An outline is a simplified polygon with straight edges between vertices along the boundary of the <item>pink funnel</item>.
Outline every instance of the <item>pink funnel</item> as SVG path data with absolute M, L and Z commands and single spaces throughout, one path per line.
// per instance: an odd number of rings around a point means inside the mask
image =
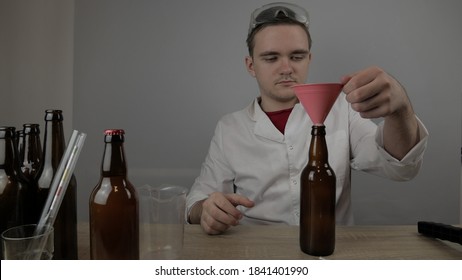
M 324 122 L 334 103 L 343 88 L 343 84 L 331 83 L 325 83 L 323 84 L 304 84 L 296 85 L 292 87 L 298 99 L 311 119 L 314 125 L 322 125 Z

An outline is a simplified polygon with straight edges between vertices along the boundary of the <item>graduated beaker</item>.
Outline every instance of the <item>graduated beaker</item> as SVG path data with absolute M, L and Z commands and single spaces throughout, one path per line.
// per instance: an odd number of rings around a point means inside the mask
M 140 228 L 140 259 L 179 259 L 183 246 L 185 205 L 187 189 L 181 186 L 169 185 L 163 185 L 154 187 L 149 185 L 144 185 L 138 189 L 139 198 Z

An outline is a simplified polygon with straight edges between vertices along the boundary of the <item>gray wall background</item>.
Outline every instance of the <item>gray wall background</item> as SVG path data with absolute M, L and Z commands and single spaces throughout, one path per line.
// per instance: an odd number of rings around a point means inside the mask
M 9 125 L 21 128 L 24 123 L 35 123 L 44 124 L 44 110 L 49 109 L 62 109 L 64 113 L 66 134 L 71 135 L 73 110 L 73 73 L 74 27 L 74 2 L 70 0 L 0 0 L 0 125 Z
M 246 54 L 245 37 L 251 11 L 268 1 L 192 1 L 54 0 L 26 1 L 0 0 L 0 62 L 1 92 L 0 123 L 19 125 L 30 119 L 43 123 L 43 110 L 53 106 L 64 106 L 68 136 L 73 128 L 88 134 L 76 171 L 78 182 L 79 220 L 88 220 L 88 196 L 98 180 L 103 148 L 103 131 L 107 128 L 124 128 L 126 132 L 126 149 L 130 178 L 134 185 L 172 183 L 189 187 L 197 175 L 208 148 L 217 121 L 223 115 L 243 108 L 259 93 L 256 83 L 246 72 L 243 60 Z M 334 1 L 291 1 L 307 8 L 311 16 L 311 30 L 314 43 L 309 82 L 337 82 L 341 76 L 376 64 L 398 78 L 407 89 L 415 110 L 431 133 L 422 172 L 411 182 L 399 183 L 357 172 L 353 173 L 353 206 L 357 224 L 415 224 L 417 220 L 431 220 L 448 223 L 461 223 L 461 179 L 460 155 L 462 123 L 462 63 L 461 2 L 456 0 L 430 1 L 368 0 Z M 54 70 L 44 78 L 38 75 L 48 67 Z M 4 102 L 8 97 L 17 100 L 13 107 Z M 37 50 L 42 41 L 52 44 Z M 24 56 L 31 53 L 39 62 Z M 19 108 L 32 108 L 26 114 Z M 57 103 L 55 95 L 64 100 Z

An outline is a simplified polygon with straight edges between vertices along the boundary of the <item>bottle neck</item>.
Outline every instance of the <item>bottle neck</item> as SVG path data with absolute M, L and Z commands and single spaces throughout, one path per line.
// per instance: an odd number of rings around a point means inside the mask
M 328 152 L 327 145 L 325 139 L 325 126 L 321 125 L 313 125 L 311 133 L 311 140 L 309 152 L 309 163 L 312 165 L 318 163 L 328 163 Z
M 15 162 L 15 156 L 16 158 L 15 152 L 14 139 L 10 136 L 6 136 L 4 137 L 0 137 L 0 169 L 4 169 L 8 174 L 10 174 L 14 172 Z
M 24 126 L 24 134 L 22 135 L 23 139 L 23 147 L 19 153 L 20 158 L 23 162 L 31 160 L 38 161 L 40 160 L 41 152 L 42 154 L 42 149 L 40 141 L 40 132 L 37 125 Z
M 125 157 L 123 142 L 113 136 L 108 141 L 108 136 L 106 136 L 106 141 L 103 157 L 101 169 L 101 174 L 103 177 L 122 176 L 126 176 L 127 171 L 127 167 Z
M 58 120 L 46 120 L 45 133 L 43 148 L 43 164 L 48 166 L 51 165 L 55 169 L 57 169 L 65 150 L 65 142 L 64 138 L 63 125 L 62 121 Z
M 40 167 L 41 160 L 42 154 L 42 149 L 40 141 L 40 133 L 38 124 L 25 124 L 23 129 L 22 140 L 22 144 L 20 148 L 18 144 L 19 163 L 21 174 L 30 182 L 35 180 Z

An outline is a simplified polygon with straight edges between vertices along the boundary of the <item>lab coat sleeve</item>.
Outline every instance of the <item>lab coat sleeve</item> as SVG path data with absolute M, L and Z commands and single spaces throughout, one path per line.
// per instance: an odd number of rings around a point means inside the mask
M 350 135 L 356 135 L 351 137 L 352 152 L 351 157 L 350 164 L 353 169 L 362 171 L 397 181 L 406 181 L 415 177 L 418 173 L 422 165 L 424 153 L 426 149 L 428 137 L 428 132 L 422 122 L 418 119 L 419 130 L 420 134 L 420 140 L 407 154 L 403 159 L 398 160 L 389 154 L 383 147 L 383 120 L 378 126 L 370 121 L 362 119 L 357 113 L 352 119 L 353 120 L 350 124 Z M 376 129 L 370 129 L 372 124 Z M 372 131 L 372 133 L 368 133 L 365 131 Z
M 422 122 L 417 117 L 419 128 L 419 133 L 420 141 L 400 160 L 398 160 L 392 156 L 384 149 L 383 138 L 383 127 L 384 123 L 383 121 L 379 124 L 376 135 L 375 139 L 379 152 L 386 163 L 384 166 L 387 169 L 386 172 L 392 179 L 400 181 L 404 181 L 409 180 L 415 177 L 418 173 L 420 169 L 423 162 L 424 153 L 426 149 L 428 138 L 428 132 Z

